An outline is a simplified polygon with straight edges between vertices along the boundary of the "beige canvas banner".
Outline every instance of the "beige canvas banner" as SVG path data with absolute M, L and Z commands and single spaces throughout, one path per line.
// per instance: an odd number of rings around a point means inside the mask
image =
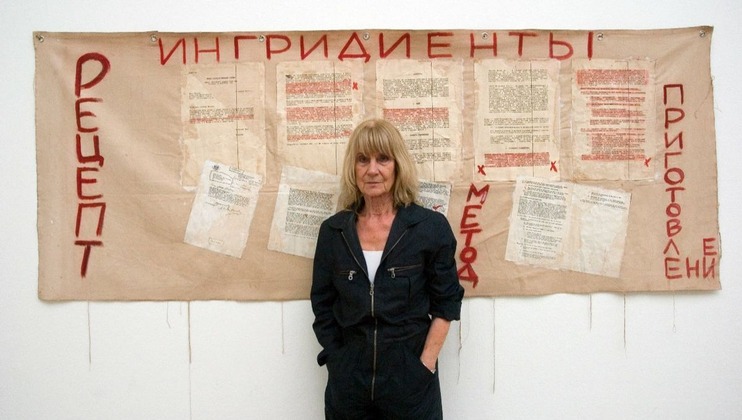
M 423 189 L 420 203 L 447 216 L 458 239 L 457 262 L 467 297 L 605 292 L 647 292 L 719 289 L 720 238 L 718 229 L 715 137 L 710 59 L 711 27 L 638 31 L 464 30 L 407 31 L 397 30 L 207 33 L 35 33 L 36 71 L 35 79 L 38 186 L 39 298 L 46 300 L 307 300 L 318 224 L 337 209 L 339 174 L 346 141 L 354 125 L 368 117 L 386 117 L 399 128 L 415 160 Z

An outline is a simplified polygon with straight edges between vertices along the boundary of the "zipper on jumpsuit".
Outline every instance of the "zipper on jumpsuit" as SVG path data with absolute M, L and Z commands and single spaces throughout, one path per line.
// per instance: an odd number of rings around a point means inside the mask
M 371 400 L 374 401 L 375 397 L 375 387 L 377 364 L 377 348 L 378 326 L 378 320 L 375 315 L 375 306 L 374 289 L 375 283 L 369 280 L 370 286 L 369 292 L 371 308 L 371 315 L 374 320 L 373 343 L 373 356 L 372 367 L 371 390 Z M 354 253 L 344 233 L 341 230 L 341 235 L 347 246 L 351 255 L 357 264 L 366 275 L 367 279 L 369 277 L 366 266 L 362 265 Z M 381 259 L 382 263 L 386 257 L 397 245 L 406 234 L 408 230 L 405 230 L 400 236 L 394 244 L 390 247 L 389 251 L 384 254 Z M 352 280 L 352 275 L 351 273 L 348 280 Z M 394 277 L 394 272 L 392 268 L 392 277 Z

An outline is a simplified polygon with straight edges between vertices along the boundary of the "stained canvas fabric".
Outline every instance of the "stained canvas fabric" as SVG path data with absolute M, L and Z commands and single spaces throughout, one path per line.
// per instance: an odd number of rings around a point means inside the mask
M 36 140 L 38 181 L 39 297 L 44 300 L 308 300 L 311 277 L 311 251 L 317 223 L 337 209 L 337 187 L 345 141 L 354 124 L 372 115 L 391 119 L 401 130 L 417 163 L 421 179 L 445 186 L 425 202 L 432 208 L 444 210 L 458 239 L 458 268 L 467 297 L 607 292 L 652 292 L 720 289 L 721 240 L 719 234 L 713 92 L 710 64 L 711 27 L 647 30 L 388 30 L 204 33 L 35 33 Z M 308 176 L 281 179 L 285 167 Z M 570 195 L 544 193 L 561 189 L 580 192 Z

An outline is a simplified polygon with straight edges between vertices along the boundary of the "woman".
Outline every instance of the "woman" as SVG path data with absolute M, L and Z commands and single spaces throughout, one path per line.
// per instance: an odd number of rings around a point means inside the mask
M 463 290 L 458 280 L 455 259 L 456 241 L 445 216 L 417 205 L 417 181 L 414 164 L 399 131 L 387 121 L 374 119 L 363 122 L 352 132 L 345 155 L 342 181 L 344 209 L 326 220 L 320 228 L 314 261 L 311 301 L 315 317 L 313 328 L 323 349 L 318 356 L 318 364 L 328 366 L 328 381 L 325 394 L 326 419 L 441 419 L 442 415 L 440 388 L 437 371 L 437 359 L 452 320 L 459 320 Z

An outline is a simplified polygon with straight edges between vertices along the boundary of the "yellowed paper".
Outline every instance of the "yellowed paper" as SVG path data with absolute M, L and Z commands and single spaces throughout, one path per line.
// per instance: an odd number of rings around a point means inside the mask
M 356 61 L 347 62 L 311 61 L 309 62 L 283 62 L 276 65 L 277 92 L 278 136 L 279 152 L 285 164 L 330 173 L 340 173 L 346 143 L 353 129 L 363 117 L 363 64 Z
M 645 59 L 627 60 L 596 60 L 573 60 L 572 92 L 573 150 L 574 179 L 605 180 L 636 180 L 653 178 L 657 162 L 653 159 L 657 149 L 655 106 L 655 78 L 654 61 Z
M 631 194 L 625 192 L 565 182 L 551 182 L 529 177 L 518 177 L 513 195 L 513 206 L 510 216 L 510 226 L 505 260 L 521 264 L 574 271 L 617 278 L 620 274 L 626 236 Z
M 262 177 L 219 163 L 207 160 L 204 165 L 186 229 L 184 242 L 199 247 L 238 258 L 242 256 L 248 237 L 250 227 L 255 211 L 262 182 Z
M 420 192 L 419 197 L 420 204 L 425 207 L 443 214 L 447 216 L 451 195 L 452 186 L 448 183 L 441 183 L 425 181 L 419 181 L 419 188 Z
M 479 181 L 513 181 L 519 175 L 533 176 L 551 180 L 559 180 L 559 154 L 560 144 L 558 135 L 559 123 L 559 62 L 555 60 L 536 60 L 532 61 L 497 59 L 479 61 L 475 63 L 476 103 L 476 121 L 474 127 L 475 151 L 475 179 Z
M 328 217 L 336 212 L 339 198 L 339 177 L 331 174 L 308 170 L 284 165 L 271 227 L 268 249 L 308 258 L 313 258 L 320 224 Z
M 631 194 L 627 192 L 576 184 L 572 184 L 571 215 L 571 227 L 567 245 L 568 252 L 564 254 L 564 265 L 568 270 L 616 278 L 620 277 L 620 271 L 624 253 L 627 231 L 631 198 Z
M 265 95 L 263 63 L 242 63 L 223 65 L 193 65 L 184 67 L 184 83 L 182 89 L 182 105 L 184 159 L 182 175 L 182 184 L 187 187 L 194 187 L 204 161 L 209 159 L 265 176 L 266 152 L 264 125 L 265 117 L 264 97 Z
M 399 129 L 407 144 L 413 158 L 418 165 L 418 174 L 421 179 L 432 181 L 455 181 L 458 175 L 457 170 L 460 162 L 463 127 L 462 115 L 463 99 L 463 69 L 461 61 L 379 60 L 376 65 L 377 81 L 376 85 L 377 107 L 381 116 L 390 121 Z

